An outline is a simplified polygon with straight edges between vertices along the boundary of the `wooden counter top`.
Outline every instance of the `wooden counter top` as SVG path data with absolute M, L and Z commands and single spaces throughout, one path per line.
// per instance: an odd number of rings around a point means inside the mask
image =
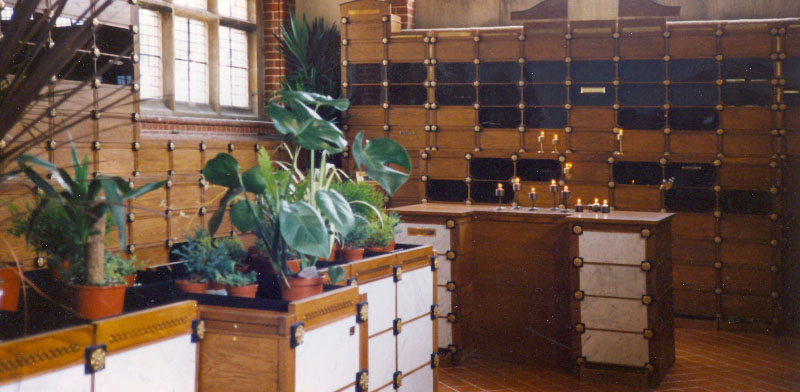
M 468 216 L 476 213 L 487 214 L 485 213 L 510 216 L 529 216 L 562 217 L 571 222 L 594 222 L 636 224 L 655 224 L 672 218 L 673 213 L 664 213 L 629 211 L 616 211 L 608 213 L 598 213 L 590 212 L 576 213 L 571 211 L 567 213 L 556 212 L 545 208 L 540 208 L 534 211 L 528 211 L 526 207 L 516 210 L 505 204 L 503 210 L 495 210 L 496 206 L 492 205 L 467 205 L 460 203 L 425 203 L 400 207 L 393 209 L 401 215 L 432 216 L 448 215 L 453 216 Z

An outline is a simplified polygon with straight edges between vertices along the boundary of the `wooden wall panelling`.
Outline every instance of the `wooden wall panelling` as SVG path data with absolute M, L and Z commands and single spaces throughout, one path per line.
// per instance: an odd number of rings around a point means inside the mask
M 431 156 L 427 161 L 427 171 L 425 172 L 431 179 L 449 179 L 462 180 L 467 176 L 468 170 L 468 162 L 462 157 L 445 157 L 440 154 L 436 154 Z
M 616 144 L 614 136 L 611 132 L 607 130 L 587 129 L 575 128 L 570 135 L 570 142 L 571 148 L 574 152 L 579 154 L 588 153 L 606 153 L 605 156 L 612 156 L 616 148 Z M 552 143 L 549 147 L 545 145 L 545 151 L 552 150 Z
M 170 169 L 170 157 L 171 155 L 167 148 L 167 141 L 147 141 L 140 141 L 141 146 L 137 156 L 139 168 L 139 170 L 143 175 L 147 174 L 166 175 L 168 170 Z
M 579 197 L 583 204 L 593 203 L 595 198 L 598 198 L 600 203 L 605 199 L 612 201 L 611 195 L 611 191 L 608 187 L 607 182 L 603 182 L 597 185 L 580 183 L 570 183 L 569 186 L 572 193 L 570 200 L 570 205 L 574 204 Z M 539 197 L 543 204 L 542 207 L 552 207 L 552 197 L 547 188 L 547 184 L 543 184 L 542 188 L 537 187 L 537 192 L 541 192 Z M 537 207 L 540 206 L 539 201 L 537 201 Z
M 775 273 L 767 269 L 742 268 L 734 266 L 723 266 L 721 273 L 721 286 L 726 293 L 737 293 L 762 296 L 766 297 L 770 296 L 773 292 L 777 292 L 774 285 Z
M 391 40 L 388 46 L 388 57 L 389 61 L 398 62 L 420 62 L 427 58 L 426 45 L 423 40 L 425 34 L 419 33 L 403 33 L 401 34 L 391 34 Z
M 159 245 L 164 246 L 166 238 L 169 238 L 168 234 L 167 219 L 160 217 L 152 217 L 148 218 L 137 218 L 135 222 L 133 222 L 131 231 L 132 233 L 131 238 L 127 240 L 131 243 L 136 244 L 137 248 L 142 246 L 151 245 Z
M 661 192 L 657 186 L 629 185 L 619 184 L 613 189 L 614 197 L 614 207 L 621 210 L 626 210 L 649 211 L 656 212 L 660 211 L 662 205 L 661 200 Z
M 772 127 L 772 114 L 768 108 L 754 107 L 726 107 L 720 114 L 720 126 L 725 129 L 733 129 L 756 130 L 769 131 Z
M 449 127 L 468 127 L 469 129 L 473 129 L 474 125 L 477 124 L 477 111 L 471 107 L 455 106 L 443 106 L 435 111 L 435 118 L 438 125 L 444 132 Z
M 721 44 L 722 54 L 727 57 L 769 57 L 773 49 L 773 40 L 769 30 L 772 26 L 768 23 L 743 23 L 729 22 L 719 26 L 722 32 L 721 39 Z
M 71 125 L 68 132 L 61 132 L 55 135 L 54 139 L 60 145 L 65 143 L 69 144 L 70 138 L 77 143 L 88 143 L 95 139 L 95 132 L 96 120 L 92 120 L 87 113 L 63 109 L 59 109 L 55 118 L 53 118 L 53 123 L 62 126 Z
M 573 127 L 578 127 L 589 128 L 597 130 L 611 130 L 615 125 L 615 112 L 612 108 L 589 107 L 574 107 L 569 111 L 570 125 Z
M 477 43 L 473 42 L 474 33 L 469 30 L 459 30 L 457 31 L 445 31 L 435 32 L 434 35 L 437 39 L 437 43 L 433 46 L 434 56 L 439 63 L 454 62 L 472 62 L 477 56 Z
M 145 194 L 137 198 L 132 200 L 133 210 L 137 216 L 154 216 L 163 214 L 165 210 L 168 206 L 167 201 L 167 190 L 165 187 L 161 187 Z M 141 186 L 150 181 L 141 177 L 135 177 L 134 182 L 137 187 Z M 162 181 L 166 176 L 166 172 L 161 179 Z
M 568 26 L 566 22 L 530 22 L 524 24 L 524 32 L 526 39 L 523 48 L 524 56 L 528 61 L 553 60 L 563 60 L 569 56 L 568 45 L 568 41 L 564 38 L 568 32 Z
M 396 105 L 389 108 L 388 113 L 388 123 L 391 127 L 395 126 L 406 127 L 411 127 L 423 129 L 427 122 L 427 111 L 424 107 L 404 106 Z
M 616 30 L 615 21 L 572 21 L 570 25 L 571 38 L 569 44 L 570 57 L 574 60 L 579 59 L 599 59 L 608 60 L 616 55 L 616 40 L 612 37 Z
M 193 142 L 191 145 L 185 146 L 180 146 L 172 152 L 172 170 L 178 173 L 193 173 L 198 177 L 203 166 L 201 163 L 202 153 Z M 243 169 L 249 169 L 249 166 L 244 166 Z
M 346 52 L 347 60 L 354 63 L 359 62 L 372 63 L 379 62 L 384 59 L 383 51 L 384 49 L 384 45 L 378 38 L 373 38 L 373 40 L 368 42 L 355 42 L 355 41 L 348 45 Z
M 169 262 L 169 248 L 166 247 L 164 243 L 159 244 L 155 244 L 136 246 L 134 254 L 137 258 L 137 260 L 148 260 L 148 266 L 155 266 Z
M 673 266 L 673 286 L 677 289 L 709 292 L 713 291 L 716 286 L 717 274 L 717 270 L 711 265 L 702 266 L 684 265 L 677 264 Z
M 473 150 L 478 145 L 476 142 L 477 135 L 472 128 L 446 127 L 439 126 L 439 131 L 435 133 L 436 141 L 436 145 L 440 148 L 445 148 L 455 150 Z
M 235 143 L 236 148 L 231 154 L 237 159 L 239 166 L 245 170 L 249 169 L 257 164 L 257 153 L 255 150 L 255 145 L 252 143 Z
M 424 183 L 416 179 L 409 179 L 404 186 L 397 190 L 391 198 L 391 203 L 392 207 L 419 203 L 425 194 Z
M 718 314 L 718 297 L 712 292 L 699 291 L 691 290 L 675 289 L 673 295 L 674 304 L 676 314 L 681 315 L 697 317 L 714 318 Z
M 478 135 L 478 145 L 482 150 L 495 151 L 501 151 L 510 153 L 518 151 L 519 149 L 523 147 L 520 142 L 520 134 L 517 129 L 483 129 Z
M 670 34 L 668 41 L 668 55 L 672 58 L 712 58 L 718 53 L 716 32 L 717 28 L 717 23 L 695 23 L 689 24 L 671 23 L 666 26 Z
M 130 86 L 101 84 L 97 90 L 98 104 L 98 109 L 104 114 L 115 114 L 130 117 L 132 113 L 137 112 L 136 107 L 137 103 L 137 96 L 132 91 Z
M 134 162 L 135 164 L 134 153 L 129 144 L 117 144 L 105 143 L 97 153 L 98 165 L 98 171 L 104 174 L 109 175 L 119 176 L 123 178 L 128 178 L 134 170 Z
M 756 296 L 739 294 L 722 294 L 720 300 L 721 304 L 721 308 L 723 315 L 735 315 L 737 319 L 771 320 L 773 317 L 772 308 L 773 310 L 772 301 L 769 297 Z
M 764 242 L 744 241 L 731 239 L 729 240 L 724 240 L 720 246 L 720 259 L 724 266 L 730 264 L 766 268 L 773 264 L 773 255 L 774 249 L 770 247 L 769 242 Z
M 60 167 L 71 167 L 74 165 L 72 155 L 71 145 L 68 143 L 58 143 L 57 147 L 54 153 L 53 163 Z M 88 142 L 76 142 L 75 145 L 78 158 L 82 163 L 85 155 L 91 164 L 95 162 L 94 154 Z M 46 156 L 42 150 L 38 150 L 42 152 L 40 156 Z
M 670 151 L 673 155 L 670 160 L 698 162 L 712 162 L 716 154 L 717 137 L 715 133 L 707 131 L 673 131 L 669 136 L 669 143 Z
M 771 169 L 766 162 L 762 164 L 729 164 L 724 162 L 720 168 L 720 183 L 724 188 L 747 189 L 768 190 L 772 187 L 771 174 Z
M 770 133 L 763 131 L 741 130 L 727 130 L 722 138 L 723 143 L 723 153 L 727 156 L 739 156 L 748 157 L 752 156 L 769 157 L 774 153 L 773 141 L 778 141 Z
M 623 20 L 618 20 L 618 27 L 620 36 L 618 53 L 622 60 L 639 59 L 662 59 L 666 52 L 666 46 L 664 34 L 666 27 L 665 19 L 645 19 Z
M 103 113 L 99 121 L 97 121 L 98 129 L 96 139 L 104 143 L 112 143 L 127 144 L 130 148 L 130 144 L 135 140 L 135 122 L 132 121 L 131 112 L 126 115 L 120 114 L 107 114 Z
M 716 247 L 712 238 L 713 232 L 707 234 L 710 238 L 690 238 L 679 236 L 673 237 L 673 247 L 672 251 L 675 265 L 682 265 L 713 266 L 716 256 Z
M 767 216 L 726 214 L 720 222 L 720 232 L 723 238 L 747 239 L 761 241 L 768 241 L 774 238 L 776 230 L 776 224 Z
M 707 237 L 711 233 L 715 233 L 717 221 L 712 214 L 691 213 L 685 212 L 679 212 L 675 214 L 672 223 L 672 228 L 673 236 L 692 237 Z
M 478 42 L 478 57 L 483 61 L 515 61 L 522 57 L 520 40 L 519 39 L 522 33 L 521 29 L 515 28 L 511 29 L 484 31 L 480 33 L 480 42 Z

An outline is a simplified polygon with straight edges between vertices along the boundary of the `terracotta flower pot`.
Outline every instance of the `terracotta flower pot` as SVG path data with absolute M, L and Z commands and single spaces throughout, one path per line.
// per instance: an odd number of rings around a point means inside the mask
M 226 285 L 212 280 L 208 282 L 207 290 L 224 290 L 226 289 Z
M 340 250 L 342 257 L 345 261 L 353 261 L 362 259 L 364 254 L 365 248 L 350 249 L 348 248 L 344 248 Z
M 229 296 L 243 297 L 250 298 L 255 298 L 256 294 L 258 290 L 258 284 L 250 284 L 252 285 L 240 286 L 225 286 Z
M 289 284 L 288 288 L 282 278 L 281 281 L 281 292 L 283 300 L 292 301 L 297 300 L 321 293 L 323 288 L 323 277 L 311 278 L 307 278 L 287 277 Z
M 7 311 L 17 311 L 19 302 L 20 286 L 21 284 L 20 279 L 15 270 L 11 268 L 0 269 L 0 310 Z
M 176 284 L 180 290 L 186 293 L 205 294 L 208 287 L 208 282 L 194 282 L 187 280 L 177 280 Z
M 366 248 L 367 251 L 374 252 L 384 252 L 382 253 L 390 252 L 394 251 L 395 247 L 395 241 L 392 241 L 390 244 L 384 247 L 379 247 L 381 248 L 374 247 Z
M 126 283 L 126 287 L 132 287 L 135 283 L 136 278 L 136 274 L 131 274 L 133 275 L 124 276 L 124 279 Z
M 73 307 L 80 318 L 92 320 L 122 314 L 126 289 L 126 285 L 102 286 L 88 286 L 74 285 L 70 284 L 68 287 L 72 295 Z
M 327 258 L 318 258 L 318 261 L 334 261 L 339 250 L 339 246 L 338 243 L 334 243 L 330 256 Z
M 296 274 L 297 273 L 299 273 L 301 264 L 301 260 L 299 259 L 292 259 L 286 261 L 288 269 Z

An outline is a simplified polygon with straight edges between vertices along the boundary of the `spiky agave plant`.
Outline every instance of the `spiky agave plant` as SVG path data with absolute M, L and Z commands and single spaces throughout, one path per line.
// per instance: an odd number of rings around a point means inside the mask
M 68 0 L 18 0 L 14 6 L 12 16 L 0 33 L 0 113 L 0 172 L 9 168 L 11 163 L 35 146 L 40 146 L 55 135 L 66 131 L 89 117 L 92 103 L 68 116 L 56 126 L 42 129 L 38 125 L 50 112 L 69 100 L 82 89 L 113 66 L 112 61 L 98 69 L 95 74 L 69 90 L 43 93 L 59 73 L 69 73 L 78 64 L 74 60 L 77 50 L 84 48 L 91 41 L 95 19 L 116 0 L 99 0 L 93 3 L 87 2 L 84 10 L 77 17 L 71 16 L 73 23 L 68 27 L 56 26 Z M 49 110 L 34 113 L 31 109 L 37 101 L 50 97 L 54 98 Z M 102 111 L 130 97 L 124 96 L 112 102 L 104 101 L 98 110 Z M 133 53 L 131 47 L 124 50 L 123 54 Z M 0 184 L 6 178 L 0 174 Z M 0 9 L 5 4 L 0 0 Z

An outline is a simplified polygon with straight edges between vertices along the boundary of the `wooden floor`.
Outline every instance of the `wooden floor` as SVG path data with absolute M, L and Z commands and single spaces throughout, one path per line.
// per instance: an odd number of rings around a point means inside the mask
M 752 334 L 707 331 L 687 329 L 676 329 L 676 363 L 656 391 L 800 391 L 800 338 L 791 338 Z M 648 389 L 635 387 L 586 381 L 582 382 L 566 371 L 547 370 L 470 358 L 459 366 L 439 368 L 439 392 L 505 391 L 510 392 L 557 391 L 644 391 Z

